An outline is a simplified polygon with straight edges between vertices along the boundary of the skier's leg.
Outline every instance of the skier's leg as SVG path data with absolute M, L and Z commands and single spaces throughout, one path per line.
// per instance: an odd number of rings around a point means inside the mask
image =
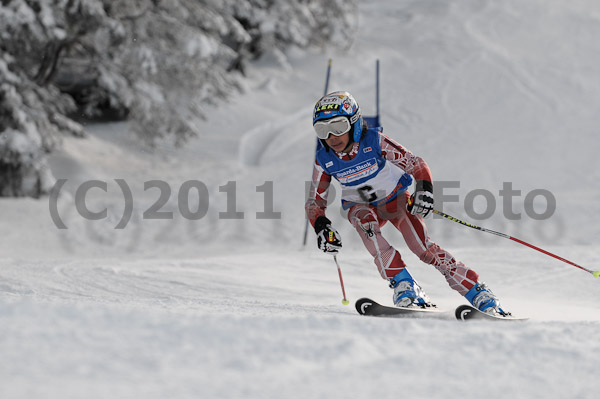
M 373 208 L 367 205 L 358 204 L 354 206 L 349 210 L 348 217 L 349 221 L 355 228 L 362 240 L 366 248 L 372 256 L 381 276 L 388 281 L 402 271 L 406 266 L 398 251 L 390 245 L 386 239 L 382 236 L 380 228 L 386 221 L 380 222 Z
M 409 248 L 424 262 L 432 265 L 443 274 L 451 288 L 457 291 L 464 297 L 477 283 L 479 277 L 477 273 L 466 266 L 461 262 L 457 262 L 455 258 L 448 252 L 430 240 L 425 222 L 421 216 L 412 215 L 405 210 L 405 207 L 401 207 L 401 210 L 396 218 L 391 221 L 398 230 L 400 230 Z M 405 202 L 408 194 L 401 198 L 399 202 Z
M 382 277 L 390 282 L 390 287 L 394 289 L 393 300 L 394 304 L 399 307 L 422 306 L 422 307 L 431 306 L 429 299 L 418 284 L 408 272 L 399 252 L 391 246 L 381 233 L 380 227 L 388 221 L 380 218 L 379 210 L 367 205 L 357 205 L 350 209 L 348 216 L 350 221 L 358 232 L 365 246 L 372 255 Z
M 435 306 L 430 301 L 428 297 L 415 279 L 411 275 L 405 267 L 398 272 L 398 269 L 392 271 L 388 274 L 388 278 L 391 277 L 390 282 L 390 288 L 394 288 L 393 300 L 394 304 L 399 307 L 410 307 L 415 306 L 424 307 Z M 382 224 L 388 221 L 393 220 L 401 213 L 400 208 L 398 197 L 382 206 L 375 208 L 371 208 L 375 213 L 377 218 Z M 405 209 L 405 202 L 401 209 Z
M 422 217 L 412 215 L 407 213 L 406 217 L 400 223 L 400 229 L 410 249 L 424 262 L 432 265 L 444 275 L 450 287 L 457 291 L 462 295 L 475 307 L 482 311 L 493 314 L 507 315 L 507 313 L 500 306 L 500 302 L 490 289 L 483 283 L 478 281 L 479 277 L 477 273 L 460 262 L 459 262 L 448 252 L 434 243 L 429 239 L 426 226 Z

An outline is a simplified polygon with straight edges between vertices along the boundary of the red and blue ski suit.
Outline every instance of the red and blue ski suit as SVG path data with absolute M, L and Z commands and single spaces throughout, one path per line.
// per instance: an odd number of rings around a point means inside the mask
M 478 281 L 478 274 L 457 260 L 448 252 L 430 240 L 423 216 L 410 214 L 405 208 L 410 194 L 406 191 L 412 180 L 411 175 L 417 180 L 432 182 L 432 176 L 429 168 L 425 161 L 376 129 L 369 129 L 348 154 L 335 153 L 332 149 L 322 148 L 318 149 L 313 170 L 312 185 L 305 207 L 309 219 L 313 227 L 317 218 L 325 215 L 329 188 L 332 177 L 337 179 L 342 185 L 342 207 L 348 210 L 348 219 L 358 233 L 383 278 L 389 281 L 406 267 L 401 255 L 381 234 L 381 227 L 388 222 L 401 232 L 409 248 L 424 262 L 432 265 L 443 274 L 450 286 L 464 296 Z

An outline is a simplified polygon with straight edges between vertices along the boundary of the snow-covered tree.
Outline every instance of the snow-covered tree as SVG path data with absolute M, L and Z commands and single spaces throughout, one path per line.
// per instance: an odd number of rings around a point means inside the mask
M 281 0 L 4 0 L 0 4 L 0 196 L 39 196 L 50 188 L 54 182 L 45 162 L 45 154 L 59 146 L 62 133 L 84 135 L 82 127 L 70 118 L 95 118 L 130 119 L 135 130 L 150 144 L 158 137 L 171 137 L 178 143 L 198 134 L 194 121 L 203 117 L 203 106 L 225 100 L 230 93 L 241 90 L 241 81 L 248 61 L 259 57 L 267 50 L 283 55 L 287 46 L 318 47 L 331 43 L 346 48 L 352 39 L 356 9 L 353 1 L 333 0 L 306 0 L 292 2 Z
M 48 190 L 53 184 L 53 178 L 46 164 L 45 154 L 55 148 L 60 142 L 60 132 L 83 135 L 83 128 L 65 116 L 76 110 L 76 105 L 71 97 L 60 92 L 58 88 L 50 83 L 57 66 L 62 46 L 85 32 L 89 13 L 81 8 L 73 9 L 73 2 L 25 1 L 3 1 L 0 7 L 0 133 L 0 196 L 38 196 Z M 57 7 L 66 7 L 62 12 L 56 13 Z M 62 16 L 64 21 L 57 19 L 55 14 Z

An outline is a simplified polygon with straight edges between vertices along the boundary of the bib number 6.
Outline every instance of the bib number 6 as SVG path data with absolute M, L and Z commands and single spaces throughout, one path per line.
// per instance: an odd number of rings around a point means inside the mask
M 366 185 L 357 189 L 359 195 L 363 201 L 368 203 L 373 202 L 377 200 L 377 196 L 375 191 L 372 186 L 368 185 Z

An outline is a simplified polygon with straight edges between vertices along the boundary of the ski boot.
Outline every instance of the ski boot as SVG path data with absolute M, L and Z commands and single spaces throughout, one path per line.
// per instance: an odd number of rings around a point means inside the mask
M 465 297 L 474 307 L 483 312 L 496 316 L 509 316 L 510 312 L 506 312 L 500 307 L 500 303 L 498 299 L 488 287 L 483 283 L 478 283 L 468 291 Z
M 429 299 L 420 286 L 409 273 L 405 268 L 402 272 L 398 273 L 395 277 L 390 280 L 390 288 L 394 288 L 393 300 L 395 307 L 420 307 L 424 308 L 431 307 L 435 307 L 435 305 L 431 303 Z

